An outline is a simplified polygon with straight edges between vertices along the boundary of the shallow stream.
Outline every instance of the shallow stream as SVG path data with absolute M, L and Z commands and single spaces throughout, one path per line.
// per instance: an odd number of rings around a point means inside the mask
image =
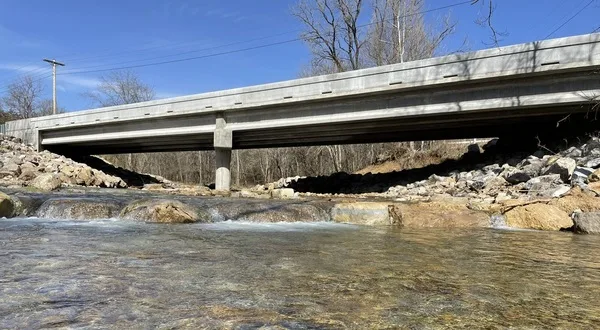
M 494 229 L 426 230 L 375 228 L 327 223 L 293 223 L 267 224 L 228 222 L 212 224 L 162 225 L 117 221 L 72 222 L 43 219 L 12 219 L 0 221 L 0 328 L 31 328 L 54 327 L 84 328 L 177 328 L 288 329 L 395 328 L 418 329 L 443 328 L 540 328 L 589 329 L 600 328 L 600 240 L 595 236 L 578 236 L 567 233 L 498 230 Z

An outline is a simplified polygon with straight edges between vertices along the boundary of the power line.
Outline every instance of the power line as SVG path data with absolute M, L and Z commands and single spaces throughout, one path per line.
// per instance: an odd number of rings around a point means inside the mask
M 593 31 L 591 32 L 593 33 L 600 32 L 600 26 L 597 27 L 599 28 L 597 28 Z
M 288 32 L 280 33 L 280 34 L 246 40 L 225 44 L 204 48 L 173 54 L 141 59 L 127 61 L 115 63 L 98 65 L 83 67 L 76 68 L 76 70 L 90 69 L 95 68 L 112 65 L 121 65 L 131 63 L 147 61 L 178 56 L 200 52 L 229 47 L 241 44 L 257 41 L 268 39 L 284 35 L 289 34 L 297 31 Z
M 179 56 L 191 53 L 225 47 L 242 43 L 246 43 L 250 41 L 243 41 L 230 44 L 197 50 L 190 51 L 182 53 L 162 56 L 158 57 L 109 64 L 92 66 L 90 67 L 76 68 L 71 71 L 64 72 L 61 74 L 70 74 L 93 73 L 137 68 L 181 62 L 213 57 L 235 53 L 280 45 L 304 40 L 301 38 L 288 39 L 289 40 L 251 47 L 216 53 L 179 59 L 142 64 L 94 70 L 85 70 L 83 69 L 94 68 L 113 65 L 119 65 L 131 63 L 140 62 L 163 58 Z M 472 0 L 468 0 L 453 4 L 418 12 L 411 13 L 401 16 L 400 18 L 415 16 L 467 4 L 471 4 Z M 358 28 L 362 28 L 381 23 L 381 21 L 374 22 L 358 26 Z M 301 30 L 296 30 L 288 32 L 282 33 L 274 36 L 279 36 L 299 31 Z M 257 38 L 253 40 L 262 40 L 274 37 L 273 35 L 268 37 Z
M 553 10 L 552 10 L 547 14 L 553 13 L 565 5 L 569 6 L 567 8 L 572 8 L 571 10 L 567 9 L 560 11 L 564 13 L 563 14 L 557 21 L 560 23 L 570 15 L 584 4 L 586 0 L 582 0 L 575 6 L 570 6 L 573 4 L 563 1 L 559 1 L 559 2 Z M 556 26 L 556 24 L 553 24 L 549 27 L 552 28 Z M 546 23 L 550 23 L 552 22 L 548 22 Z
M 221 48 L 275 37 L 300 31 L 300 28 L 295 30 L 269 36 L 236 42 L 203 49 L 189 51 L 175 54 L 137 60 L 128 61 L 120 63 L 114 63 L 89 67 L 74 68 L 70 71 L 61 73 L 62 75 L 69 74 L 78 74 L 103 72 L 144 67 L 174 63 L 219 56 L 247 51 L 280 45 L 299 41 L 303 38 L 296 38 L 283 41 L 239 49 L 204 55 L 179 59 L 135 65 L 117 67 L 95 70 L 84 70 L 82 69 L 114 65 L 118 65 L 152 60 L 157 59 L 184 55 L 196 52 Z M 469 0 L 434 8 L 427 10 L 411 13 L 404 15 L 400 18 L 420 15 L 467 4 L 472 4 L 472 0 Z M 34 80 L 36 82 L 48 78 L 49 76 L 43 72 L 33 75 L 41 78 Z M 361 28 L 380 23 L 380 20 L 359 26 Z M 121 52 L 120 54 L 142 51 L 137 49 L 137 51 Z M 153 47 L 148 49 L 157 49 L 164 48 L 164 46 L 159 47 Z M 30 71 L 32 72 L 39 71 L 39 69 Z M 90 57 L 94 59 L 99 57 Z
M 62 73 L 62 75 L 103 72 L 129 69 L 160 65 L 187 61 L 218 56 L 242 52 L 252 50 L 270 47 L 285 44 L 302 40 L 301 38 L 296 38 L 289 40 L 267 44 L 257 46 L 234 50 L 211 54 L 200 56 L 179 59 L 167 61 L 158 62 L 143 64 L 128 66 L 95 70 L 74 71 L 66 72 Z
M 551 36 L 562 28 L 575 18 L 591 5 L 595 0 L 590 0 L 585 6 L 572 16 L 566 21 L 554 30 L 543 39 L 547 39 L 551 37 Z

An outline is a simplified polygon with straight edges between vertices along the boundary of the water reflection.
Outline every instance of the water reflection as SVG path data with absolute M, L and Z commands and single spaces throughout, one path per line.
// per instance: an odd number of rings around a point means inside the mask
M 576 236 L 565 233 L 481 230 L 395 230 L 331 224 L 256 224 L 229 222 L 220 224 L 168 226 L 107 221 L 85 222 L 58 222 L 30 219 L 0 221 L 0 328 L 74 327 L 161 328 L 232 328 L 236 329 L 273 328 L 303 329 L 356 328 L 498 328 L 511 327 L 550 328 L 600 328 L 600 263 L 597 257 L 600 251 L 600 241 L 595 236 Z

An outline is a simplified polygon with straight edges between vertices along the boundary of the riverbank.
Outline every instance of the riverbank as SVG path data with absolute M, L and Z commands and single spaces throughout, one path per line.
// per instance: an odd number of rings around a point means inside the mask
M 80 162 L 48 152 L 36 152 L 32 146 L 25 146 L 16 139 L 4 136 L 0 143 L 0 187 L 6 194 L 0 196 L 0 217 L 35 217 L 72 220 L 116 219 L 126 221 L 173 223 L 236 221 L 265 222 L 333 222 L 384 226 L 442 228 L 498 227 L 590 233 L 600 233 L 600 139 L 592 137 L 561 145 L 550 145 L 543 150 L 514 151 L 515 147 L 493 140 L 482 148 L 474 144 L 463 157 L 418 169 L 376 174 L 353 174 L 339 173 L 326 177 L 290 178 L 266 185 L 229 192 L 220 192 L 201 186 L 180 184 L 152 175 L 135 173 L 112 165 L 97 157 L 76 157 Z M 550 154 L 551 148 L 562 151 Z

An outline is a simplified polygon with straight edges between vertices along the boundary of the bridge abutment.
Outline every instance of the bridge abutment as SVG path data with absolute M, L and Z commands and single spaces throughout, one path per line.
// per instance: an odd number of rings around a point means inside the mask
M 216 113 L 216 125 L 214 135 L 214 146 L 216 154 L 216 166 L 215 189 L 222 191 L 230 191 L 231 175 L 230 171 L 232 142 L 232 131 L 226 127 L 227 125 L 226 119 L 223 112 Z

